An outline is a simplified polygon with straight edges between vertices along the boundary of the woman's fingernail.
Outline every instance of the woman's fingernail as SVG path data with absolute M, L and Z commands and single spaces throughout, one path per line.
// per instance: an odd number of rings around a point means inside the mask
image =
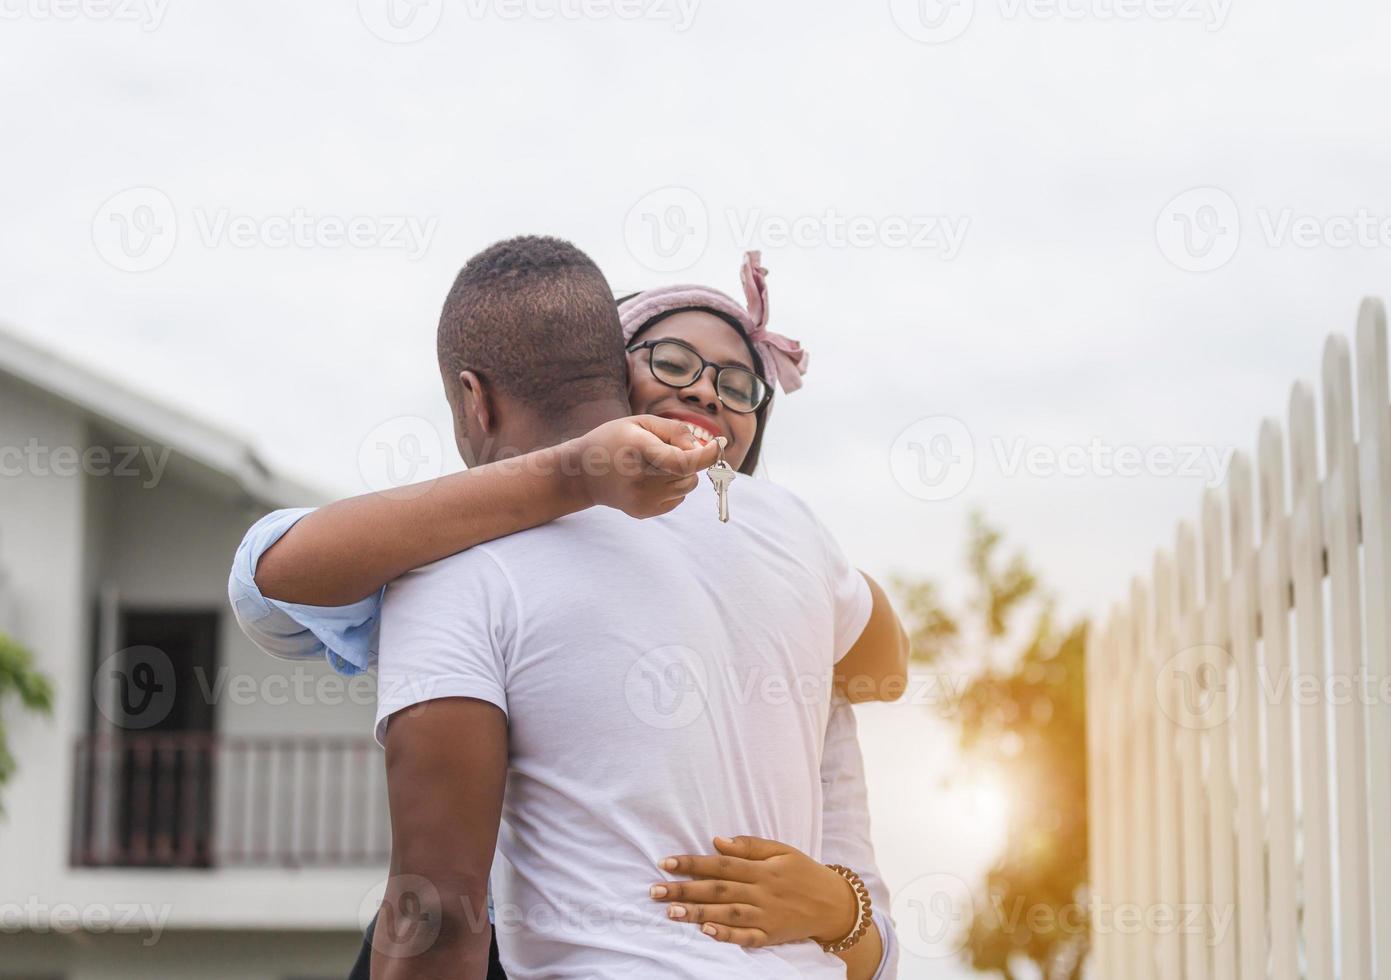
M 667 896 L 668 890 L 664 885 L 652 885 L 649 892 L 651 898 L 657 899 Z
M 677 860 L 672 857 L 662 859 L 659 863 L 660 867 L 665 870 L 675 870 L 677 866 Z
M 718 844 L 723 845 L 728 845 L 732 844 L 732 839 L 721 836 L 717 836 L 715 839 Z
M 711 924 L 708 923 L 702 926 L 702 932 L 712 937 L 716 935 L 716 928 Z
M 684 907 L 679 905 L 670 905 L 668 914 L 670 918 L 677 919 L 686 918 L 686 911 Z

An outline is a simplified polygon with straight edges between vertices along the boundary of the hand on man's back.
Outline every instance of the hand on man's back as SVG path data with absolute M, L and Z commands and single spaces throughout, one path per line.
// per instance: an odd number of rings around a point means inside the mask
M 682 422 L 649 415 L 616 419 L 602 424 L 574 441 L 583 484 L 588 497 L 594 504 L 612 507 L 636 518 L 645 518 L 664 514 L 675 508 L 698 484 L 700 472 L 710 467 L 718 459 L 719 448 L 714 442 L 701 446 Z

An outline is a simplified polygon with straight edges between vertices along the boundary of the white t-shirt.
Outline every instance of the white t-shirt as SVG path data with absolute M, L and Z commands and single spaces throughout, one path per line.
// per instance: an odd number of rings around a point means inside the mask
M 470 697 L 496 704 L 509 715 L 509 770 L 492 881 L 498 941 L 504 967 L 512 978 L 692 978 L 843 977 L 843 963 L 810 941 L 752 950 L 711 940 L 694 926 L 666 919 L 666 905 L 648 898 L 649 884 L 666 877 L 656 864 L 665 855 L 711 852 L 711 836 L 747 834 L 784 841 L 817 858 L 821 847 L 821 755 L 827 722 L 832 667 L 861 635 L 872 605 L 868 587 L 809 509 L 788 491 L 762 480 L 740 478 L 731 489 L 732 521 L 719 524 L 712 493 L 697 491 L 670 514 L 642 522 L 599 507 L 478 547 L 407 574 L 387 588 L 381 629 L 377 738 L 383 742 L 389 715 L 418 703 L 446 697 Z

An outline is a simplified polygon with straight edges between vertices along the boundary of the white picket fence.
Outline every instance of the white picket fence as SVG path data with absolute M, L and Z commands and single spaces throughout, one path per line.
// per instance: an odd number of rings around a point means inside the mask
M 1267 419 L 1260 428 L 1254 477 L 1248 456 L 1235 454 L 1223 493 L 1210 489 L 1201 502 L 1201 535 L 1186 521 L 1178 527 L 1172 552 L 1163 549 L 1090 637 L 1087 660 L 1090 853 L 1094 933 L 1093 975 L 1109 980 L 1372 979 L 1375 951 L 1383 978 L 1391 977 L 1391 696 L 1388 650 L 1391 628 L 1391 407 L 1385 310 L 1378 300 L 1365 300 L 1356 325 L 1356 403 L 1352 356 L 1343 336 L 1328 337 L 1322 363 L 1323 476 L 1320 472 L 1314 391 L 1298 382 L 1290 394 L 1287 444 L 1278 421 Z

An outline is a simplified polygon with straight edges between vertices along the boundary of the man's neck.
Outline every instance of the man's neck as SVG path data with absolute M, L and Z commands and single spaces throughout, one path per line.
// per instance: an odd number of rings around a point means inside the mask
M 627 401 L 611 400 L 585 402 L 566 413 L 562 419 L 557 419 L 549 427 L 550 445 L 555 445 L 588 432 L 600 425 L 613 420 L 629 416 L 631 411 Z
M 631 414 L 627 400 L 606 399 L 583 402 L 560 417 L 545 419 L 533 416 L 498 439 L 490 439 L 480 453 L 480 462 L 490 462 L 556 446 L 583 434 L 604 423 Z

